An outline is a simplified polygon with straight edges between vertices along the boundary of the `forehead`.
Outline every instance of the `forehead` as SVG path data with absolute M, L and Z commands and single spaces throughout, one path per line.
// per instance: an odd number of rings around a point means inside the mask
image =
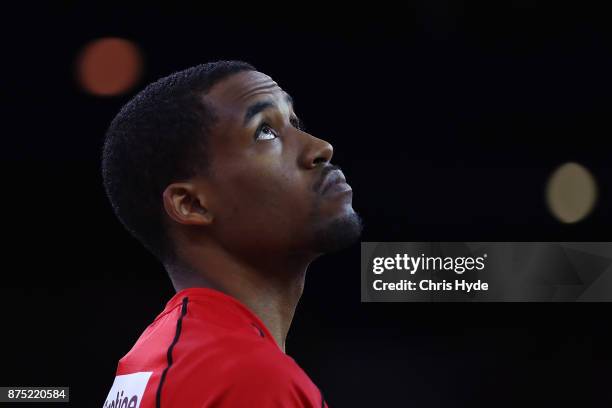
M 214 85 L 207 94 L 206 98 L 212 101 L 215 107 L 223 111 L 230 111 L 235 114 L 243 111 L 247 108 L 248 104 L 259 97 L 264 96 L 274 99 L 285 99 L 286 94 L 272 78 L 267 75 L 257 71 L 243 71 L 225 78 Z

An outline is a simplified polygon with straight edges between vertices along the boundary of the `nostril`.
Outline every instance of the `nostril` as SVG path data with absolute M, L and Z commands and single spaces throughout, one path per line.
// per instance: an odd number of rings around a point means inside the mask
M 321 163 L 326 163 L 327 161 L 327 159 L 323 157 L 317 157 L 313 162 L 313 164 L 317 165 Z

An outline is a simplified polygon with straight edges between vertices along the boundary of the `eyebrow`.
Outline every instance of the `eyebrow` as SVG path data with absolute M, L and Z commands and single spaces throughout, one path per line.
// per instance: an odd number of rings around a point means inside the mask
M 252 120 L 254 116 L 267 109 L 276 107 L 276 104 L 269 100 L 260 101 L 255 103 L 248 107 L 245 116 L 243 123 L 243 126 L 245 126 Z M 285 94 L 285 99 L 287 103 L 293 106 L 293 99 L 289 94 Z

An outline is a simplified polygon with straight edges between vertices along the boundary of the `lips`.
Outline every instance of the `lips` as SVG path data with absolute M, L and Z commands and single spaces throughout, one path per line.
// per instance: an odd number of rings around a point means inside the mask
M 342 171 L 338 170 L 334 170 L 329 172 L 323 182 L 321 189 L 321 194 L 324 194 L 331 189 L 340 184 L 346 184 L 346 180 Z

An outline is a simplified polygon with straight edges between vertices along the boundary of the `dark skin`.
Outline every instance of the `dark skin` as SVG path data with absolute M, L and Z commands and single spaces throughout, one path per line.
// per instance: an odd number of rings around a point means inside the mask
M 324 252 L 320 244 L 322 236 L 330 236 L 325 232 L 340 224 L 348 226 L 346 236 L 357 238 L 359 219 L 352 207 L 352 192 L 348 184 L 340 182 L 322 194 L 332 176 L 342 175 L 339 170 L 330 171 L 333 148 L 328 142 L 299 130 L 290 97 L 268 76 L 255 70 L 235 74 L 215 84 L 203 98 L 213 107 L 218 118 L 209 135 L 210 174 L 171 184 L 164 190 L 163 201 L 168 218 L 169 231 L 175 245 L 179 263 L 166 266 L 177 291 L 189 287 L 210 287 L 231 295 L 243 303 L 261 319 L 272 334 L 281 350 L 285 351 L 285 340 L 298 302 L 303 292 L 305 276 L 309 264 Z

